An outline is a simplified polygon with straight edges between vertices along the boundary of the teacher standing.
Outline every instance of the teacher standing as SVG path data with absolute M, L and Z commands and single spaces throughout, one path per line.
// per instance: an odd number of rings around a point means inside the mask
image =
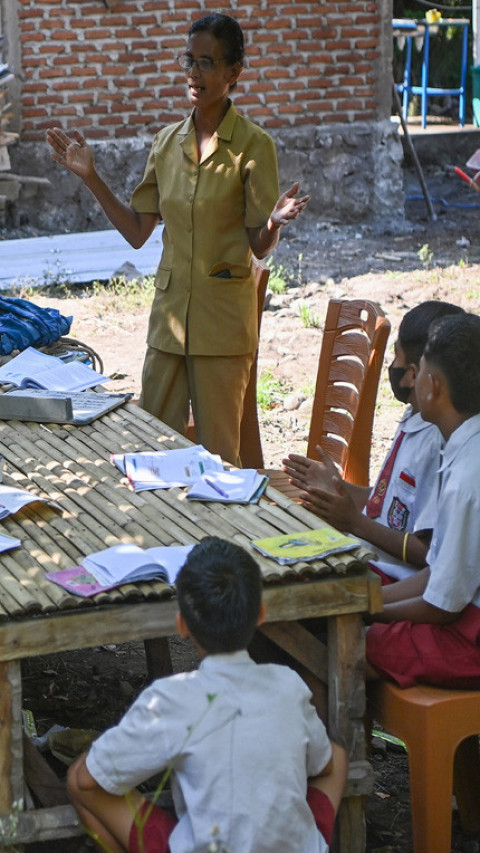
M 279 197 L 276 149 L 270 135 L 238 113 L 229 98 L 243 69 L 244 39 L 238 21 L 224 14 L 212 14 L 195 21 L 189 29 L 187 49 L 178 59 L 184 70 L 193 111 L 186 120 L 163 128 L 154 139 L 143 178 L 127 206 L 114 195 L 96 171 L 93 153 L 79 132 L 68 134 L 56 127 L 46 132 L 52 158 L 82 178 L 86 187 L 93 193 L 111 222 L 135 249 L 143 246 L 160 220 L 164 223 L 162 256 L 155 280 L 156 290 L 149 323 L 140 405 L 179 432 L 185 433 L 191 401 L 198 441 L 230 463 L 239 464 L 240 427 L 244 396 L 258 343 L 256 288 L 252 273 L 252 253 L 263 259 L 277 244 L 281 226 L 296 218 L 306 205 L 308 196 L 297 198 L 298 183 Z

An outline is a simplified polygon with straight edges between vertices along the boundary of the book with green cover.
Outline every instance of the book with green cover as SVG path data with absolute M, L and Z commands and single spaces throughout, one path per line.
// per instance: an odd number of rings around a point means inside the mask
M 361 545 L 359 541 L 338 531 L 332 527 L 327 525 L 321 528 L 305 530 L 287 534 L 259 539 L 252 541 L 252 546 L 265 556 L 272 558 L 282 565 L 291 564 L 301 561 L 311 561 L 334 554 L 352 550 Z

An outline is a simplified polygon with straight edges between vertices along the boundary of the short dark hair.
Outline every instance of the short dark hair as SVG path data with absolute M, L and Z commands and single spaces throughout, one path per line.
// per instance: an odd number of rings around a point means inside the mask
M 244 59 L 244 41 L 243 32 L 237 20 L 227 15 L 218 13 L 213 13 L 199 19 L 192 24 L 189 30 L 188 38 L 199 32 L 209 32 L 222 42 L 225 60 L 229 65 L 233 65 L 238 61 L 243 67 Z
M 419 364 L 428 336 L 429 328 L 433 322 L 445 316 L 454 314 L 465 313 L 462 308 L 451 303 L 435 300 L 427 300 L 412 309 L 405 314 L 399 326 L 398 338 L 408 363 Z
M 217 537 L 206 537 L 192 549 L 176 580 L 176 588 L 180 612 L 193 636 L 202 648 L 209 654 L 235 651 L 246 648 L 252 639 L 258 620 L 262 595 L 262 579 L 259 566 L 253 557 L 242 547 Z
M 435 322 L 430 328 L 427 342 L 423 353 L 425 361 L 439 369 L 443 375 L 447 384 L 452 405 L 461 414 L 470 416 L 480 413 L 480 317 L 464 312 L 460 315 L 448 316 Z

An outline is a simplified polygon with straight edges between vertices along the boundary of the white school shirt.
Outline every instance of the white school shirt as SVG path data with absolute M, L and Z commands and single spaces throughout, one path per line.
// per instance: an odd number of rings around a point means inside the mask
M 328 846 L 317 828 L 306 800 L 307 778 L 321 772 L 331 758 L 331 746 L 324 727 L 310 701 L 310 692 L 299 676 L 288 667 L 271 664 L 256 665 L 245 650 L 237 653 L 207 656 L 196 671 L 157 680 L 143 692 L 117 726 L 109 730 L 93 744 L 87 758 L 87 768 L 99 785 L 113 794 L 121 795 L 173 763 L 172 793 L 179 822 L 170 836 L 170 853 L 188 853 L 214 841 L 222 842 L 230 853 L 326 853 Z
M 438 492 L 438 471 L 440 464 L 440 451 L 444 441 L 439 430 L 435 425 L 423 420 L 419 412 L 413 414 L 412 407 L 408 406 L 400 422 L 392 444 L 392 449 L 400 430 L 405 433 L 396 455 L 392 472 L 387 488 L 381 514 L 375 521 L 391 528 L 411 533 L 419 531 L 433 529 L 436 517 L 436 503 Z M 414 573 L 416 569 L 408 566 L 380 549 L 375 549 L 379 557 L 371 563 L 389 576 L 400 579 Z
M 445 446 L 440 473 L 440 493 L 438 501 L 437 518 L 427 559 L 431 571 L 430 578 L 423 596 L 424 600 L 446 611 L 458 613 L 471 603 L 480 608 L 480 413 L 470 418 L 454 431 Z

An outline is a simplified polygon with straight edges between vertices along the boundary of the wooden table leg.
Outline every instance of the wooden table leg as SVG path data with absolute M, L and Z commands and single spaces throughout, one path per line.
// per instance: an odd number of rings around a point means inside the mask
M 173 669 L 168 640 L 167 636 L 150 639 L 144 641 L 148 679 L 150 682 L 158 678 L 173 674 Z
M 364 799 L 371 785 L 371 779 L 366 758 L 364 719 L 365 707 L 365 630 L 360 614 L 349 614 L 328 618 L 328 688 L 329 732 L 332 738 L 343 744 L 348 750 L 350 758 L 350 769 L 355 768 L 359 776 L 359 783 L 355 795 L 344 797 L 338 816 L 336 836 L 331 848 L 332 852 L 343 851 L 350 853 L 365 853 L 366 835 L 364 808 Z
M 22 696 L 21 691 L 21 675 L 19 662 L 5 663 L 0 663 L 0 823 L 0 846 L 2 850 L 9 851 L 9 839 L 14 829 L 15 819 L 14 812 L 23 810 L 24 783 L 23 774 L 23 755 L 21 713 Z

